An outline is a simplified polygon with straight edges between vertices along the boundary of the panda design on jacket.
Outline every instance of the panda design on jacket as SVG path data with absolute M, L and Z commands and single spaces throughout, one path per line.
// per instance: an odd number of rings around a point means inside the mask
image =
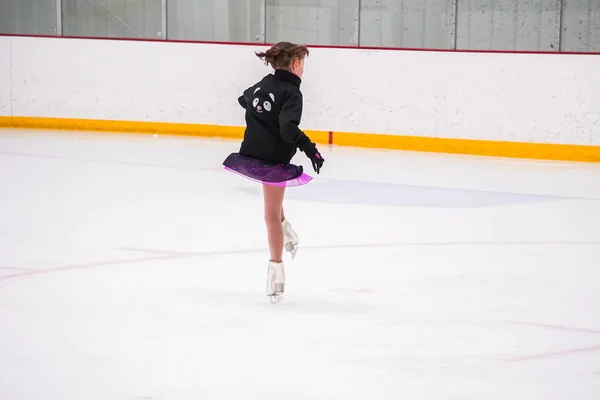
M 272 108 L 272 104 L 269 100 L 265 100 L 264 96 L 262 96 L 262 92 L 260 87 L 257 87 L 254 91 L 254 95 L 256 96 L 253 100 L 252 104 L 256 112 L 261 113 L 264 111 L 270 112 Z M 275 98 L 273 92 L 268 94 L 273 103 L 275 103 Z M 258 91 L 260 93 L 257 95 Z
M 255 84 L 247 88 L 238 99 L 239 105 L 245 109 L 245 116 L 246 126 L 239 153 L 244 156 L 263 161 L 272 164 L 289 164 L 298 149 L 308 155 L 316 152 L 316 146 L 310 139 L 299 127 L 302 116 L 303 106 L 303 96 L 300 90 L 301 78 L 286 70 L 277 69 L 273 74 L 269 74 Z

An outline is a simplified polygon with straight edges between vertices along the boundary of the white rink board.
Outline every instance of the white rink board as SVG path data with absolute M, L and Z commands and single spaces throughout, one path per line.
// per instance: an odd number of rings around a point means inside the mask
M 600 145 L 600 57 L 588 55 L 462 53 L 314 48 L 307 62 L 303 86 L 305 104 L 302 129 L 313 130 L 525 142 Z M 13 37 L 13 115 L 18 116 L 190 123 L 240 126 L 245 123 L 237 99 L 243 90 L 270 71 L 253 53 L 264 48 L 255 46 L 74 39 Z

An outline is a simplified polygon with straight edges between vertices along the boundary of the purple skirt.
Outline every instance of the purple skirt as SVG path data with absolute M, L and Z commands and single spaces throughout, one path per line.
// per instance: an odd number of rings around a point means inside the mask
M 286 187 L 292 187 L 305 185 L 310 182 L 313 178 L 303 172 L 303 167 L 292 164 L 270 164 L 260 160 L 244 156 L 238 153 L 232 153 L 227 157 L 223 163 L 226 170 L 236 173 L 253 181 L 273 186 Z

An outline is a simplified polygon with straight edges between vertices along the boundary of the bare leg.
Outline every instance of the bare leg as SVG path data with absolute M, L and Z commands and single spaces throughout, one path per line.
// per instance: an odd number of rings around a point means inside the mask
M 282 204 L 283 202 L 285 191 L 285 187 L 280 187 L 265 185 L 263 185 L 264 201 L 264 216 L 267 229 L 270 252 L 270 261 L 281 263 L 284 243 L 284 237 L 282 224 L 283 210 Z

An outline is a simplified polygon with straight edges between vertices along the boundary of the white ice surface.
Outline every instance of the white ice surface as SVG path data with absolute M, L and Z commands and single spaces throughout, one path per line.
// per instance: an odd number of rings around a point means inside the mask
M 296 261 L 286 259 L 286 300 L 272 306 L 264 294 L 268 253 L 259 185 L 222 170 L 221 161 L 238 148 L 239 142 L 127 135 L 0 130 L 0 400 L 333 399 L 489 400 L 524 399 L 549 400 L 596 400 L 600 398 L 600 165 L 322 147 L 326 161 L 322 174 L 306 187 L 288 189 L 285 210 L 302 243 Z M 303 153 L 295 158 L 313 175 Z

